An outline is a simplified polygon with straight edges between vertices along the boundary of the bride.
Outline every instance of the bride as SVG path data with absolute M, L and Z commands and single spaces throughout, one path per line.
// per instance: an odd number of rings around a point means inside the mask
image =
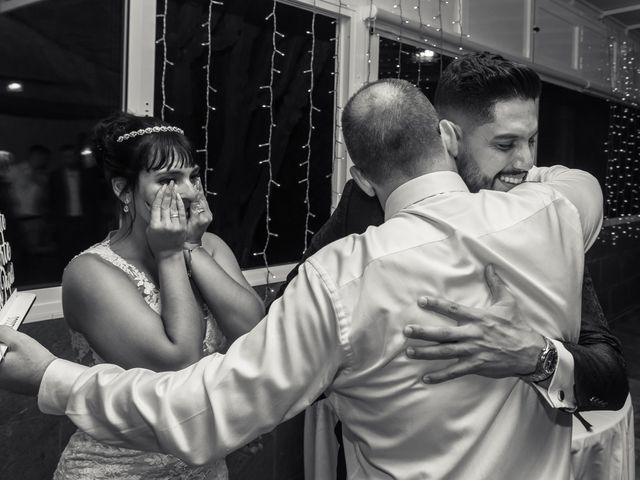
M 223 350 L 238 337 L 250 330 L 263 316 L 264 308 L 261 300 L 246 281 L 232 252 L 220 238 L 206 231 L 213 218 L 201 187 L 199 167 L 195 164 L 190 143 L 181 130 L 154 118 L 119 113 L 99 123 L 94 130 L 94 154 L 114 192 L 119 205 L 120 226 L 103 240 L 75 257 L 65 269 L 62 283 L 64 316 L 71 329 L 72 342 L 80 360 L 92 364 L 104 362 L 115 363 L 125 368 L 142 367 L 157 371 L 180 370 L 210 353 Z M 206 467 L 191 467 L 172 456 L 117 448 L 98 443 L 85 433 L 77 431 L 71 438 L 59 461 L 53 480 L 96 479 L 228 479 L 224 459 Z

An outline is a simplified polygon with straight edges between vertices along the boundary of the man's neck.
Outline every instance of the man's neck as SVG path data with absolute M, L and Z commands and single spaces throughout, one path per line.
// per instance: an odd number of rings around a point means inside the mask
M 443 163 L 424 170 L 421 172 L 417 172 L 410 176 L 405 175 L 399 176 L 395 176 L 381 185 L 374 185 L 374 189 L 381 206 L 384 210 L 387 200 L 391 193 L 404 184 L 414 179 L 427 174 L 445 171 L 457 172 L 457 170 L 449 165 Z

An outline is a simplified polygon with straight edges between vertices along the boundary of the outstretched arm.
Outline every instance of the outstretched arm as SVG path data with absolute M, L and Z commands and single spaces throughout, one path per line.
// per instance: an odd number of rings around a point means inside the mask
M 339 332 L 331 291 L 315 269 L 307 263 L 282 300 L 275 302 L 268 316 L 251 331 L 234 342 L 226 355 L 214 354 L 179 372 L 156 373 L 142 369 L 123 370 L 113 365 L 102 364 L 90 369 L 54 357 L 34 340 L 9 328 L 0 328 L 0 340 L 10 347 L 0 367 L 0 388 L 32 394 L 38 390 L 38 402 L 43 413 L 67 414 L 77 426 L 101 442 L 144 450 L 171 453 L 191 463 L 202 464 L 223 456 L 306 408 L 331 382 L 340 368 L 346 365 L 348 348 Z

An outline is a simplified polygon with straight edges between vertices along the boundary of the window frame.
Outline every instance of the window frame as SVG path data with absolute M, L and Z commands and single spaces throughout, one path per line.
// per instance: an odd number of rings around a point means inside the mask
M 125 0 L 124 17 L 125 26 L 124 33 L 123 77 L 122 81 L 123 95 L 121 109 L 142 115 L 153 115 L 155 75 L 156 25 L 156 0 Z M 341 107 L 346 101 L 364 82 L 365 62 L 353 62 L 357 48 L 366 53 L 366 42 L 363 43 L 368 32 L 365 23 L 366 13 L 364 9 L 355 9 L 343 1 L 323 0 L 279 0 L 280 3 L 319 13 L 336 18 L 336 28 L 339 29 L 340 47 L 338 54 L 338 84 L 336 90 L 336 106 Z M 36 300 L 24 323 L 36 322 L 63 318 L 62 303 L 62 286 L 23 290 L 36 294 Z M 335 159 L 331 185 L 331 211 L 335 209 L 339 201 L 342 189 L 349 177 L 350 162 L 339 131 L 338 139 L 334 138 Z M 283 282 L 297 263 L 269 265 L 268 273 L 266 268 L 243 269 L 243 274 L 252 287 Z

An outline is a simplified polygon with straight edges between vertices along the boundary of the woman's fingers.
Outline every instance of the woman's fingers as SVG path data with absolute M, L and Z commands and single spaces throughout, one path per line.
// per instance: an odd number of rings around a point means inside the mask
M 170 224 L 171 220 L 170 215 L 171 200 L 173 187 L 173 182 L 171 182 L 165 187 L 164 192 L 162 199 L 161 206 L 161 217 L 162 223 L 166 225 Z
M 151 214 L 150 223 L 159 223 L 161 220 L 161 205 L 164 198 L 164 194 L 166 189 L 166 185 L 163 185 L 156 193 L 155 197 L 151 206 Z
M 184 203 L 181 196 L 177 191 L 176 193 L 176 205 L 178 214 L 178 218 L 179 222 L 182 227 L 186 227 L 187 220 L 186 216 L 186 212 L 185 208 Z
M 172 180 L 170 191 L 171 197 L 170 195 L 169 217 L 171 224 L 178 224 L 180 220 L 180 215 L 178 210 L 177 201 L 178 192 L 176 190 Z

